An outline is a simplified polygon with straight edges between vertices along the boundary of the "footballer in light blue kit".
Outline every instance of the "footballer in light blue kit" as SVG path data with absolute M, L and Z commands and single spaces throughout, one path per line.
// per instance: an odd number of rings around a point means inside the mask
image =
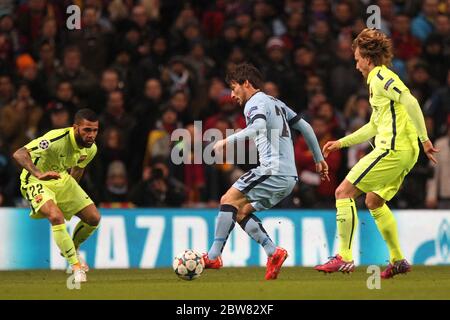
M 274 206 L 291 193 L 298 179 L 295 161 L 293 144 L 290 127 L 300 131 L 305 138 L 310 149 L 313 153 L 316 164 L 316 170 L 320 175 L 322 180 L 328 179 L 328 167 L 323 157 L 316 137 L 310 125 L 281 101 L 268 95 L 261 91 L 263 81 L 260 72 L 252 65 L 245 63 L 237 66 L 227 74 L 226 80 L 232 91 L 232 96 L 244 109 L 244 113 L 246 120 L 246 128 L 218 142 L 214 145 L 215 152 L 222 152 L 224 145 L 249 138 L 253 139 L 259 154 L 259 166 L 242 175 L 222 197 L 220 201 L 220 210 L 217 221 L 214 241 L 208 253 L 204 253 L 205 268 L 220 269 L 223 265 L 221 254 L 229 235 L 237 222 L 248 235 L 262 246 L 268 256 L 265 279 L 270 280 L 276 279 L 283 263 L 288 255 L 286 250 L 275 245 L 263 227 L 261 222 L 252 212 L 269 209 Z

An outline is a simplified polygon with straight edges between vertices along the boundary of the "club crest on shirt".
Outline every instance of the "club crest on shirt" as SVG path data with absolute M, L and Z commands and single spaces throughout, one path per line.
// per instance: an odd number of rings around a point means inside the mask
M 39 143 L 39 148 L 44 149 L 42 150 L 48 149 L 48 148 L 50 144 L 51 143 L 47 140 L 41 140 Z
M 81 155 L 83 156 L 80 156 L 79 161 L 78 159 L 77 163 L 80 163 L 86 159 L 88 157 L 85 155 Z
M 34 199 L 36 203 L 40 203 L 43 199 L 43 196 L 40 194 L 39 194 L 35 196 Z

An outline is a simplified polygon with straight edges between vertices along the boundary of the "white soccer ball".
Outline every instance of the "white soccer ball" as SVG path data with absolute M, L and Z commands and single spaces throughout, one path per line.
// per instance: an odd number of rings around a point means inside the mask
M 193 280 L 198 278 L 202 273 L 204 269 L 204 262 L 203 258 L 201 254 L 195 251 L 190 249 L 186 249 L 175 257 L 173 263 L 173 268 L 176 275 L 180 278 L 184 280 Z

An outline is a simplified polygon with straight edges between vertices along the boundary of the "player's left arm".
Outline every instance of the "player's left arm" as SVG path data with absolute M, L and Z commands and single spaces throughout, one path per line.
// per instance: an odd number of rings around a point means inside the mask
M 78 182 L 80 181 L 84 173 L 85 168 L 81 168 L 77 166 L 72 168 L 71 167 L 70 175 Z
M 290 127 L 300 132 L 304 137 L 309 149 L 313 153 L 313 157 L 316 165 L 316 170 L 320 175 L 322 180 L 330 180 L 328 174 L 328 165 L 324 159 L 320 147 L 319 143 L 313 129 L 309 123 L 303 119 L 294 117 L 289 121 Z M 292 121 L 293 118 L 298 121 Z
M 86 158 L 79 162 L 76 166 L 71 168 L 70 173 L 71 176 L 78 182 L 80 181 L 84 173 L 86 167 L 91 161 L 95 156 L 97 151 L 97 148 L 95 144 L 94 144 L 88 149 L 88 153 Z
M 416 129 L 418 136 L 423 146 L 424 151 L 427 156 L 432 162 L 436 164 L 437 162 L 436 157 L 435 159 L 434 154 L 440 151 L 434 147 L 432 143 L 428 137 L 424 119 L 422 111 L 418 102 L 416 98 L 408 91 L 403 91 L 400 96 L 400 103 L 405 106 L 405 108 L 413 124 Z
M 433 163 L 438 163 L 433 154 L 440 151 L 435 148 L 428 137 L 423 114 L 417 99 L 411 94 L 409 90 L 399 78 L 395 76 L 383 81 L 385 81 L 383 85 L 383 92 L 385 96 L 394 101 L 401 104 L 405 107 L 406 111 L 414 126 L 424 149 L 424 151 L 427 156 Z M 382 90 L 380 86 L 380 90 Z

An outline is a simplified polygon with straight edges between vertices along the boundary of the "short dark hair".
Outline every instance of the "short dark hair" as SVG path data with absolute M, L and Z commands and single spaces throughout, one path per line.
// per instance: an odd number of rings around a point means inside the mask
M 263 85 L 263 76 L 257 68 L 251 64 L 247 63 L 243 63 L 238 65 L 237 65 L 228 72 L 225 79 L 227 84 L 231 86 L 231 82 L 235 82 L 242 85 L 247 79 L 253 87 L 253 88 L 258 89 L 262 89 Z
M 83 108 L 76 112 L 74 121 L 77 125 L 78 124 L 83 120 L 87 120 L 91 122 L 97 122 L 98 120 L 98 115 L 92 110 L 88 108 Z

